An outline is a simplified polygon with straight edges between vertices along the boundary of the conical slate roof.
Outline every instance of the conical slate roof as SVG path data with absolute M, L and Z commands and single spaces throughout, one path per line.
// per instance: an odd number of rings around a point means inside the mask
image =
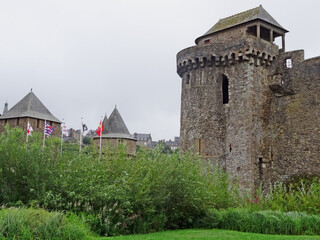
M 232 27 L 258 19 L 266 22 L 284 31 L 285 32 L 289 32 L 281 26 L 261 5 L 259 7 L 248 10 L 226 18 L 221 19 L 210 29 L 203 35 L 200 37 L 196 39 L 196 44 L 197 43 L 199 39 L 203 37 Z
M 104 127 L 106 122 L 106 124 L 106 128 L 105 126 L 102 136 L 102 137 L 111 138 L 126 138 L 133 139 L 124 122 L 117 108 L 115 106 L 115 108 L 107 120 L 105 122 L 106 118 L 105 116 L 104 120 Z
M 50 113 L 50 112 L 36 96 L 31 90 L 26 96 L 15 105 L 8 111 L 1 116 L 0 115 L 0 119 L 7 119 L 14 118 L 29 117 L 39 119 L 56 122 L 60 123 L 62 122 Z

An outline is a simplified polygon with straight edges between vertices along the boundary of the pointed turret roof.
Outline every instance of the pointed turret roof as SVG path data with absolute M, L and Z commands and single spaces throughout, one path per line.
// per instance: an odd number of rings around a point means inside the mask
M 281 26 L 261 5 L 259 7 L 248 10 L 226 18 L 221 19 L 210 29 L 204 34 L 200 37 L 196 39 L 196 43 L 197 43 L 199 39 L 203 37 L 232 27 L 249 22 L 256 20 L 261 20 L 270 24 L 284 31 L 285 32 L 289 32 Z
M 102 122 L 103 130 L 102 134 L 103 132 L 103 134 L 107 133 L 107 128 L 108 120 L 107 115 L 106 113 Z
M 8 102 L 6 102 L 4 106 L 3 113 L 2 115 L 6 113 L 8 110 Z
M 119 112 L 117 108 L 115 106 L 115 108 L 109 117 L 109 118 L 107 122 L 107 130 L 106 128 L 107 134 L 117 135 L 121 136 L 120 135 L 128 137 L 130 137 L 130 133 L 127 128 L 122 117 Z
M 0 115 L 0 119 L 18 118 L 25 117 L 29 117 L 33 118 L 46 120 L 60 123 L 62 122 L 50 113 L 50 112 L 36 96 L 31 90 L 28 94 L 15 105 L 8 111 L 1 116 Z
M 109 117 L 108 119 L 106 115 L 103 120 L 103 126 L 104 130 L 102 134 L 103 139 L 104 138 L 119 138 L 134 139 L 131 135 L 122 117 L 117 108 L 116 106 L 115 108 Z

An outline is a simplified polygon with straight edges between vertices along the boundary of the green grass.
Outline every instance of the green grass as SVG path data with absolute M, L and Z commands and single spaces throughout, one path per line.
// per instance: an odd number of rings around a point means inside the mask
M 143 234 L 116 237 L 104 238 L 97 238 L 103 240 L 169 240 L 167 239 L 174 240 L 190 240 L 188 239 L 206 240 L 212 239 L 217 240 L 276 240 L 319 240 L 320 236 L 304 236 L 274 235 L 260 234 L 246 233 L 234 231 L 222 230 L 213 229 L 211 230 L 180 230 L 160 232 L 149 234 L 141 235 Z

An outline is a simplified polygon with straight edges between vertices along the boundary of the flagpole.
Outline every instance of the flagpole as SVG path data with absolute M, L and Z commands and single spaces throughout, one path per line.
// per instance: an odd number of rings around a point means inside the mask
M 46 119 L 44 123 L 44 127 L 43 140 L 43 150 L 45 146 L 45 135 L 46 123 Z
M 99 125 L 100 129 L 101 132 L 100 133 L 100 150 L 99 159 L 101 159 L 101 147 L 102 143 L 101 145 L 102 141 L 102 115 L 101 117 L 101 121 L 100 119 L 101 127 Z
M 79 154 L 81 154 L 81 146 L 82 138 L 83 124 L 83 119 L 81 116 L 81 122 L 80 135 L 80 145 L 79 143 L 80 147 L 79 150 Z
M 61 133 L 61 155 L 62 157 L 62 153 L 63 139 L 63 125 L 65 125 L 64 120 L 63 118 L 62 120 Z
M 29 121 L 27 123 L 27 131 L 26 142 L 28 142 L 28 133 Z

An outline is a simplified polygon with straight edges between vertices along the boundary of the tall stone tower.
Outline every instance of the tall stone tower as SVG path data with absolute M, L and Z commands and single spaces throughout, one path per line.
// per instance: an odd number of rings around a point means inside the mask
M 245 189 L 254 189 L 262 182 L 266 183 L 279 180 L 285 181 L 294 175 L 294 170 L 280 169 L 290 156 L 283 153 L 283 145 L 286 141 L 280 135 L 281 126 L 288 127 L 286 123 L 289 119 L 286 111 L 289 103 L 294 102 L 301 81 L 292 74 L 293 69 L 302 70 L 297 68 L 300 62 L 305 64 L 303 57 L 303 51 L 285 53 L 285 35 L 288 31 L 284 28 L 261 6 L 220 20 L 210 30 L 195 40 L 196 46 L 190 47 L 181 51 L 177 54 L 177 71 L 182 80 L 181 113 L 181 150 L 192 150 L 220 165 Z M 310 166 L 320 162 L 319 152 L 314 146 L 314 157 Z M 306 120 L 313 126 L 320 127 L 319 119 L 314 118 Z M 310 82 L 320 68 L 318 61 L 313 73 L 309 74 Z M 281 50 L 274 42 L 278 36 L 282 39 Z M 308 93 L 301 92 L 300 95 L 308 98 Z M 307 168 L 302 171 L 295 171 L 303 174 L 308 172 Z M 320 175 L 319 166 L 314 175 Z M 306 158 L 306 154 L 302 153 L 300 159 Z M 316 82 L 319 91 L 319 76 Z M 314 137 L 319 143 L 319 138 L 314 133 Z M 293 84 L 297 82 L 295 90 Z M 315 102 L 318 107 L 320 102 Z

